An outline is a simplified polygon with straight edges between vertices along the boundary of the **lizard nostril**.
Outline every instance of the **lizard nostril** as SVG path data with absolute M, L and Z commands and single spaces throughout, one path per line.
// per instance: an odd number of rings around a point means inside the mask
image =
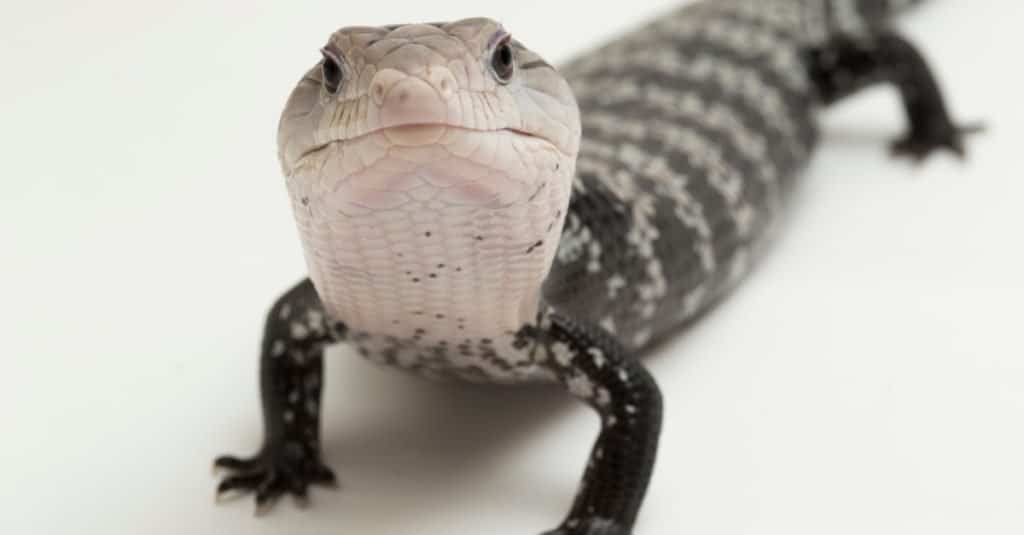
M 373 101 L 379 106 L 383 105 L 386 93 L 386 88 L 385 90 L 384 84 L 379 81 L 375 81 L 372 86 L 370 91 Z
M 451 98 L 455 92 L 456 86 L 452 73 L 446 69 L 436 69 L 429 74 L 430 79 L 437 89 L 442 99 L 447 100 Z
M 379 108 L 378 117 L 380 127 L 413 124 L 442 123 L 447 120 L 447 104 L 440 96 L 436 86 L 431 85 L 421 78 L 409 76 L 401 79 L 395 83 L 387 86 Z

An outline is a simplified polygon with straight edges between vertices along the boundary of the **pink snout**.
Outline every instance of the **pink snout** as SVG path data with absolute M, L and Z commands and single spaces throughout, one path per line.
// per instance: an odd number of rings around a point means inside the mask
M 447 100 L 451 93 L 445 90 L 446 83 L 442 83 L 442 88 L 437 88 L 420 78 L 393 71 L 382 71 L 376 75 L 370 89 L 373 100 L 379 107 L 378 117 L 379 121 L 378 127 L 385 128 L 409 125 L 444 124 L 448 122 L 448 105 Z M 442 95 L 445 91 L 448 95 Z

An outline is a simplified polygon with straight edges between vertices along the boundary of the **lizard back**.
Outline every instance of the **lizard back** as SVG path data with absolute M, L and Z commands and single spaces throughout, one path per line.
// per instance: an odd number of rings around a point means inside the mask
M 859 32 L 879 24 L 887 5 L 870 3 L 725 0 L 685 6 L 563 67 L 581 108 L 583 134 L 571 204 L 560 248 L 544 289 L 545 300 L 556 308 L 604 327 L 630 348 L 637 351 L 659 340 L 709 307 L 745 275 L 779 222 L 781 210 L 818 137 L 813 119 L 820 104 L 805 61 L 804 50 L 838 31 Z

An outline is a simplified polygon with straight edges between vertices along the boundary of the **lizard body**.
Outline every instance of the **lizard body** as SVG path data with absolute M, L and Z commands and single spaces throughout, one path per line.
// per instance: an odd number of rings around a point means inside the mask
M 552 381 L 596 409 L 603 424 L 572 511 L 552 534 L 630 534 L 653 467 L 661 418 L 661 400 L 656 384 L 637 356 L 707 309 L 744 277 L 773 232 L 799 173 L 818 141 L 814 118 L 819 109 L 869 85 L 887 81 L 899 87 L 911 128 L 894 150 L 920 158 L 941 147 L 962 153 L 961 131 L 951 122 L 936 84 L 918 52 L 885 25 L 889 14 L 913 2 L 876 0 L 721 0 L 684 7 L 557 70 L 489 19 L 338 30 L 323 49 L 324 59 L 301 79 L 283 113 L 279 133 L 280 156 L 311 277 L 282 296 L 268 314 L 260 361 L 267 439 L 254 458 L 221 457 L 216 465 L 234 471 L 218 490 L 254 490 L 261 508 L 286 491 L 304 497 L 308 484 L 334 481 L 320 457 L 319 408 L 324 347 L 347 342 L 368 359 L 427 375 L 490 382 Z

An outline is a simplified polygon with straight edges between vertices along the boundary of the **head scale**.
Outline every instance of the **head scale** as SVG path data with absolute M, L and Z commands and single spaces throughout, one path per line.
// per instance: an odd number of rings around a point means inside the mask
M 551 264 L 566 211 L 580 138 L 579 112 L 567 81 L 538 55 L 523 46 L 493 20 L 478 18 L 440 24 L 417 24 L 376 28 L 348 27 L 334 33 L 322 50 L 323 59 L 306 73 L 292 93 L 279 123 L 279 158 L 288 184 L 311 276 L 329 312 L 355 329 L 403 337 L 410 328 L 442 335 L 516 327 L 535 312 L 540 285 Z

